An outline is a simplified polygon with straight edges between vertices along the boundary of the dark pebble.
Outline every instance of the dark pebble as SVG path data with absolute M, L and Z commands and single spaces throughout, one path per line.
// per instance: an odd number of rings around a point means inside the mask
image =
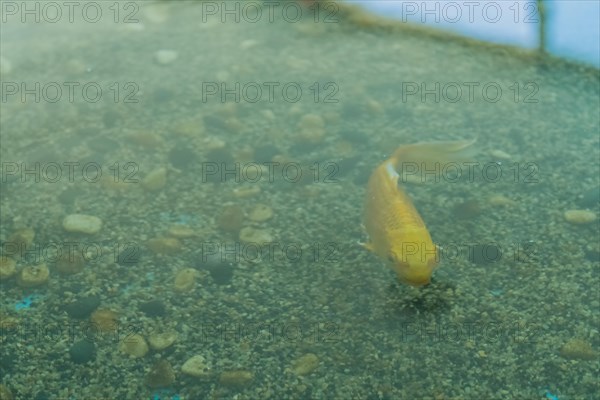
M 290 153 L 296 156 L 302 156 L 312 152 L 318 149 L 318 148 L 323 145 L 319 143 L 313 143 L 305 141 L 301 142 L 300 142 L 293 144 L 290 148 Z
M 58 197 L 58 199 L 62 205 L 66 206 L 70 208 L 73 206 L 77 197 L 81 192 L 82 191 L 74 187 L 69 187 L 61 192 Z
M 273 157 L 281 153 L 281 152 L 277 146 L 270 144 L 267 144 L 256 147 L 254 151 L 254 158 L 255 162 L 259 163 L 270 162 L 272 161 Z
M 220 131 L 227 130 L 227 128 L 225 122 L 219 117 L 212 115 L 207 115 L 203 118 L 205 126 L 205 127 L 210 129 L 214 131 L 215 130 Z
M 14 351 L 8 349 L 4 349 L 0 354 L 0 376 L 9 375 L 12 373 L 16 363 L 18 364 L 16 355 Z M 9 334 L 8 328 L 2 332 L 5 337 L 11 337 L 8 335 L 17 335 L 16 328 L 15 329 L 15 333 L 11 332 Z
M 580 204 L 585 207 L 593 207 L 597 205 L 600 201 L 600 187 L 593 187 L 584 192 L 580 199 Z
M 344 139 L 354 143 L 361 144 L 366 143 L 368 138 L 365 134 L 359 131 L 355 130 L 350 130 L 345 132 L 340 136 Z
M 72 345 L 69 351 L 70 355 L 72 361 L 78 364 L 83 364 L 95 360 L 96 354 L 96 348 L 94 343 L 90 341 L 86 340 L 81 340 Z
M 358 185 L 366 185 L 372 173 L 372 171 L 364 168 L 360 169 L 359 169 L 357 174 L 355 178 L 354 179 L 354 183 Z
M 182 170 L 189 170 L 197 163 L 199 158 L 198 154 L 186 146 L 177 146 L 170 151 L 168 157 L 170 163 L 175 167 Z
M 230 283 L 232 279 L 234 271 L 234 265 L 227 261 L 228 260 L 223 260 L 220 251 L 216 254 L 206 255 L 204 260 L 200 261 L 198 265 L 198 269 L 208 270 L 214 282 L 219 285 L 226 285 Z
M 208 151 L 204 158 L 205 161 L 208 162 L 232 164 L 234 160 L 230 152 L 223 148 L 218 148 L 220 149 L 215 149 Z
M 219 285 L 226 285 L 230 283 L 232 279 L 233 275 L 234 269 L 233 265 L 229 264 L 223 264 L 221 267 L 212 269 L 209 270 L 211 276 L 214 282 Z
M 174 92 L 169 89 L 165 88 L 157 88 L 159 89 L 155 90 L 152 96 L 153 100 L 160 103 L 165 102 L 172 100 L 174 96 Z
M 453 210 L 454 214 L 457 218 L 464 219 L 471 219 L 478 216 L 482 213 L 482 208 L 480 204 L 477 200 L 466 200 L 466 201 L 459 203 L 455 205 Z
M 204 158 L 207 163 L 216 164 L 211 166 L 215 172 L 210 172 L 208 168 L 202 176 L 209 182 L 222 183 L 230 179 L 235 180 L 237 175 L 233 172 L 226 176 L 225 171 L 235 171 L 234 158 L 225 148 L 211 150 L 209 151 Z
M 89 296 L 80 299 L 76 301 L 65 306 L 64 308 L 67 313 L 71 318 L 82 319 L 87 318 L 100 304 L 100 300 L 99 296 Z
M 595 262 L 600 262 L 600 251 L 596 250 L 591 250 L 587 249 L 589 250 L 585 250 L 585 256 L 588 261 Z
M 337 177 L 341 177 L 345 176 L 354 171 L 356 166 L 360 159 L 357 155 L 353 157 L 350 157 L 341 159 L 336 161 L 331 165 L 327 163 L 322 163 L 319 165 L 320 169 L 319 173 L 320 177 L 319 182 L 326 183 L 331 183 L 336 181 Z
M 342 116 L 343 116 L 349 119 L 355 119 L 357 116 L 364 115 L 364 107 L 360 104 L 351 102 L 349 103 L 345 103 L 342 109 Z
M 153 300 L 148 302 L 140 304 L 140 310 L 150 317 L 158 317 L 166 315 L 166 306 L 162 301 L 158 300 Z
M 116 126 L 118 122 L 120 122 L 121 117 L 119 113 L 113 110 L 109 110 L 103 114 L 103 122 L 106 128 L 112 128 Z
M 103 137 L 95 137 L 88 142 L 88 147 L 93 150 L 96 154 L 103 154 L 120 148 L 122 146 L 118 142 L 109 138 Z
M 477 244 L 472 247 L 469 255 L 470 261 L 476 264 L 481 265 L 491 264 L 500 260 L 502 256 L 501 249 L 497 246 L 493 244 Z

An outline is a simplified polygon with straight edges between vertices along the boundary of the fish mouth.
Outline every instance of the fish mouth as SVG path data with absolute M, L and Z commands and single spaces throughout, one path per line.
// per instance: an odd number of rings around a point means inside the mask
M 431 283 L 431 276 L 429 275 L 413 276 L 408 276 L 399 274 L 399 279 L 404 283 L 414 287 L 420 287 L 425 286 Z
M 409 280 L 407 279 L 403 279 L 404 282 L 412 286 L 416 287 L 420 287 L 425 286 L 431 283 L 431 279 L 429 278 L 425 278 L 427 279 L 418 279 L 420 280 L 414 279 Z

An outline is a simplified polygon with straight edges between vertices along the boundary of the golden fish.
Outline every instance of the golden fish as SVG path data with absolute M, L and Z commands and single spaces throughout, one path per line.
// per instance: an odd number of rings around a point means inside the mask
M 476 140 L 467 141 L 435 142 L 424 142 L 399 147 L 392 156 L 377 167 L 369 179 L 366 198 L 363 223 L 369 236 L 369 242 L 363 245 L 378 255 L 396 272 L 400 280 L 411 285 L 420 286 L 428 284 L 434 269 L 438 263 L 438 252 L 422 219 L 409 198 L 398 185 L 399 175 L 396 171 L 405 163 L 417 163 L 426 171 L 431 171 L 431 163 L 449 162 L 467 158 L 467 150 Z

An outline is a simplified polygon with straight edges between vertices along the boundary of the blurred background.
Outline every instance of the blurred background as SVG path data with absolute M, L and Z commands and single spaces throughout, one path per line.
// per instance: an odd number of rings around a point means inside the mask
M 496 43 L 514 45 L 525 48 L 536 48 L 540 42 L 540 37 L 544 35 L 546 51 L 562 57 L 598 66 L 600 65 L 600 2 L 583 0 L 547 0 L 481 1 L 473 2 L 463 1 L 453 2 L 396 0 L 398 1 L 363 0 L 356 3 L 371 11 L 392 18 L 452 31 L 474 38 Z M 542 33 L 542 19 L 545 25 Z

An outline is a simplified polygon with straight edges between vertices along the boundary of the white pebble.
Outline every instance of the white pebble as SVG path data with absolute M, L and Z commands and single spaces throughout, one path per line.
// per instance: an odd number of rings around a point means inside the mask
M 0 73 L 4 74 L 2 75 L 9 74 L 12 70 L 12 64 L 6 59 L 2 57 L 0 57 Z
M 162 65 L 166 65 L 169 64 L 174 61 L 178 58 L 178 54 L 176 51 L 172 50 L 160 50 L 155 53 L 155 58 L 156 62 Z
M 248 40 L 243 41 L 240 43 L 240 47 L 243 49 L 248 49 L 257 45 L 258 43 L 258 41 L 252 39 L 248 39 Z
M 63 228 L 67 231 L 72 232 L 76 232 L 90 234 L 94 234 L 100 231 L 102 227 L 102 221 L 100 218 L 93 216 L 81 214 L 71 214 L 66 217 L 63 221 Z
M 597 217 L 595 213 L 591 211 L 587 210 L 569 210 L 564 213 L 565 219 L 569 222 L 575 224 L 585 224 L 590 223 L 596 221 Z
M 181 367 L 182 373 L 193 376 L 199 378 L 209 378 L 211 375 L 211 370 L 209 366 L 208 366 L 204 357 L 200 355 L 196 355 L 187 360 Z
M 495 149 L 497 150 L 492 150 L 490 153 L 491 156 L 497 159 L 505 160 L 509 160 L 511 157 L 511 155 L 501 150 Z

